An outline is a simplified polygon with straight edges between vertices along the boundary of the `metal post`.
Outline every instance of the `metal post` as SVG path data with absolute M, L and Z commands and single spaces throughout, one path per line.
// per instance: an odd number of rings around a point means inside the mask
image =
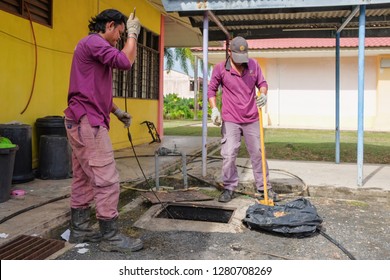
M 335 131 L 335 162 L 336 164 L 340 163 L 340 34 L 338 31 L 336 34 L 336 83 L 336 87 L 335 106 L 336 104 L 335 111 L 336 116 Z
M 348 24 L 354 17 L 359 11 L 360 6 L 356 6 L 347 18 L 339 28 L 336 33 L 336 89 L 336 98 L 335 102 L 336 108 L 336 116 L 335 137 L 335 160 L 336 164 L 340 163 L 340 38 L 341 32 Z
M 360 6 L 359 25 L 359 36 L 358 59 L 358 65 L 359 69 L 358 80 L 358 132 L 357 155 L 357 160 L 358 172 L 357 185 L 362 187 L 363 183 L 363 167 L 364 145 L 364 79 L 365 71 L 364 73 L 365 61 L 364 53 L 365 51 L 365 40 L 366 8 L 365 4 Z
M 156 189 L 158 192 L 159 188 L 159 159 L 158 154 L 159 153 L 155 152 L 155 183 Z
M 204 12 L 203 31 L 203 100 L 202 105 L 203 103 L 202 114 L 203 112 L 202 121 L 202 175 L 204 178 L 207 174 L 207 167 L 206 163 L 207 159 L 207 124 L 208 100 L 207 96 L 208 86 L 208 35 L 209 23 L 208 12 L 206 11 Z
M 186 166 L 186 153 L 184 152 L 182 152 L 182 172 L 184 184 L 184 188 L 187 189 L 188 189 L 187 171 Z
M 198 120 L 198 89 L 198 58 L 199 57 L 195 56 L 194 69 L 194 120 Z

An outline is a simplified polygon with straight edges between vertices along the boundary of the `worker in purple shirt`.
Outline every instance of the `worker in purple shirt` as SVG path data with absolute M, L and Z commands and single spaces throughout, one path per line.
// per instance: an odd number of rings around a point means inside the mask
M 89 21 L 90 34 L 79 41 L 75 49 L 71 68 L 68 98 L 68 106 L 65 110 L 65 125 L 72 150 L 72 162 L 73 178 L 71 188 L 71 211 L 70 234 L 69 242 L 73 243 L 92 242 L 100 242 L 99 247 L 102 251 L 132 252 L 143 248 L 142 240 L 123 235 L 118 228 L 118 206 L 120 190 L 119 177 L 109 136 L 110 113 L 112 113 L 123 123 L 126 128 L 131 125 L 131 116 L 117 107 L 113 102 L 112 85 L 112 69 L 130 70 L 136 58 L 137 48 L 137 41 L 141 26 L 138 18 L 131 14 L 129 19 L 119 11 L 112 9 L 106 9 Z M 92 230 L 90 223 L 91 203 L 95 204 L 96 214 L 101 232 Z M 127 28 L 127 38 L 122 50 L 118 50 L 115 46 Z
M 221 142 L 221 154 L 223 158 L 222 173 L 222 180 L 224 189 L 219 198 L 219 202 L 228 202 L 234 198 L 234 192 L 238 185 L 239 179 L 236 164 L 236 160 L 241 143 L 241 136 L 244 137 L 247 149 L 251 160 L 257 191 L 264 197 L 264 189 L 262 171 L 262 162 L 260 138 L 260 131 L 258 109 L 264 106 L 267 101 L 267 97 L 268 85 L 264 77 L 261 69 L 256 60 L 248 58 L 248 45 L 246 40 L 241 37 L 235 37 L 231 42 L 228 51 L 229 56 L 226 61 L 217 64 L 213 70 L 211 79 L 208 88 L 208 97 L 210 106 L 212 110 L 211 118 L 214 125 L 221 126 L 222 137 Z M 221 85 L 222 89 L 222 116 L 217 107 L 216 96 L 218 90 Z M 269 183 L 267 186 L 269 198 L 279 202 L 278 196 L 274 191 Z M 267 164 L 266 171 L 268 180 L 269 173 Z M 256 94 L 256 87 L 260 93 L 259 97 Z

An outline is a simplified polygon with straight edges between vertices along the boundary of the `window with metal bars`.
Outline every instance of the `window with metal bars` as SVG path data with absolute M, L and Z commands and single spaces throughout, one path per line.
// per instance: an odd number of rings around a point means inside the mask
M 22 17 L 30 20 L 47 26 L 52 27 L 52 11 L 53 5 L 52 0 L 0 0 L 0 9 L 5 11 Z
M 130 71 L 124 71 L 116 69 L 113 70 L 113 97 L 124 97 L 144 99 L 159 99 L 159 71 L 160 67 L 159 54 L 159 36 L 143 28 L 142 29 L 138 38 L 137 51 L 137 58 Z M 119 49 L 123 48 L 126 37 L 125 37 L 116 45 Z

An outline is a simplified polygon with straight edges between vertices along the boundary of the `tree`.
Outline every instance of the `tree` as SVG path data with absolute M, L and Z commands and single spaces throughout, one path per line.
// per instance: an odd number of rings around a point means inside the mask
M 190 49 L 188 48 L 164 48 L 164 55 L 166 59 L 166 69 L 168 73 L 172 68 L 174 64 L 175 61 L 178 61 L 181 67 L 185 74 L 189 75 L 188 70 L 188 61 L 189 61 L 193 71 L 195 67 L 195 58 Z M 203 60 L 200 60 L 201 68 L 202 70 L 203 68 Z M 211 65 L 210 63 L 208 67 L 209 72 L 210 74 L 211 69 Z
M 165 48 L 164 50 L 164 54 L 166 58 L 166 68 L 168 72 L 172 69 L 173 66 L 175 61 L 178 61 L 184 73 L 188 75 L 188 63 L 187 65 L 188 60 L 190 61 L 194 61 L 194 57 L 191 52 L 189 48 Z M 192 66 L 193 68 L 193 63 Z

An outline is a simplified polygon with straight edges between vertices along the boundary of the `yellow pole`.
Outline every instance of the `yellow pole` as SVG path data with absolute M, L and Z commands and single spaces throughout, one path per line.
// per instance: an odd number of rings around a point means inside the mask
M 266 163 L 265 154 L 264 137 L 263 120 L 262 113 L 262 109 L 258 108 L 259 117 L 260 133 L 261 152 L 262 158 L 262 173 L 263 177 L 264 193 L 264 200 L 260 200 L 260 203 L 266 205 L 270 206 L 274 206 L 273 200 L 268 198 L 268 188 L 266 172 Z

